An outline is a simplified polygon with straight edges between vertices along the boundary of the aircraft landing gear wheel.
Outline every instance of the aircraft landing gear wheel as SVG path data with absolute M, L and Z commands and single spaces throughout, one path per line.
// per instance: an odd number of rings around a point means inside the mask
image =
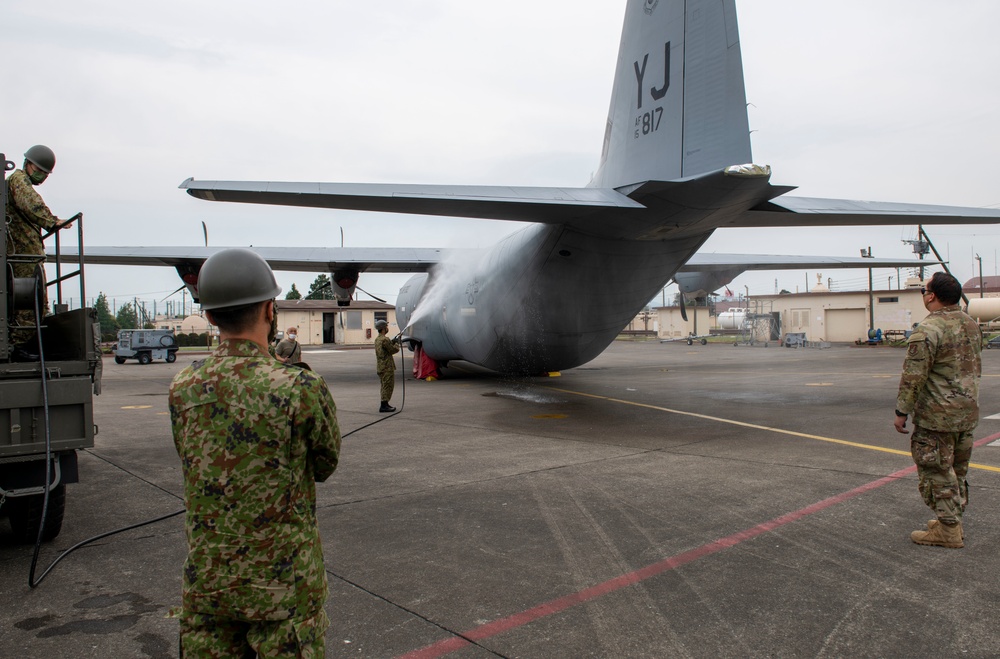
M 126 362 L 126 358 L 119 356 L 116 355 L 114 358 L 115 362 L 120 365 L 124 364 Z
M 150 354 L 146 352 L 138 354 L 138 360 L 141 365 L 145 365 L 149 364 L 152 360 Z

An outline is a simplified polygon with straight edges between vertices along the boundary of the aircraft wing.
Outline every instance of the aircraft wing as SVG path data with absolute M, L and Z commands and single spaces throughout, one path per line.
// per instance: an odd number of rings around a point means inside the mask
M 720 270 L 737 269 L 741 271 L 826 268 L 903 268 L 926 267 L 941 265 L 941 261 L 931 260 L 849 257 L 746 254 L 697 253 L 679 269 L 678 273 L 703 272 L 711 272 Z
M 429 248 L 337 248 L 251 247 L 252 251 L 259 253 L 275 270 L 310 272 L 321 272 L 347 269 L 373 273 L 402 273 L 427 271 L 452 250 Z M 101 265 L 167 266 L 174 267 L 199 263 L 226 247 L 85 247 L 85 263 Z M 65 248 L 61 250 L 60 260 L 69 263 L 77 261 L 77 248 Z M 54 251 L 47 254 L 49 261 L 56 261 Z
M 928 224 L 969 224 L 992 223 L 1000 221 L 1000 209 L 848 200 L 781 196 L 757 206 L 739 215 L 723 226 L 733 228 L 747 228 L 813 226 L 905 225 Z

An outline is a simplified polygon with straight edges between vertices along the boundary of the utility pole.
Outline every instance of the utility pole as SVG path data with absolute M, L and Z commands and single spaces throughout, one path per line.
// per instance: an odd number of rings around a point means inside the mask
M 979 266 L 979 297 L 982 298 L 984 297 L 984 281 L 982 267 L 982 259 L 980 255 L 976 253 L 975 258 L 978 262 Z
M 869 331 L 874 330 L 874 306 L 873 283 L 873 269 L 869 267 L 868 272 L 869 309 Z M 866 250 L 861 248 L 861 256 L 864 258 L 874 258 L 872 252 L 871 245 Z

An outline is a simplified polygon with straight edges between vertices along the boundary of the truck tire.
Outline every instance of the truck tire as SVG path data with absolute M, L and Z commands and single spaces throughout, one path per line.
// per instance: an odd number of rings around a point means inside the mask
M 115 362 L 120 365 L 125 363 L 127 358 L 120 356 L 115 355 L 117 356 L 114 357 Z
M 152 359 L 150 353 L 146 352 L 140 352 L 138 355 L 138 360 L 141 365 L 146 365 L 151 363 Z
M 9 521 L 16 539 L 19 543 L 33 544 L 37 539 L 42 513 L 44 495 L 40 494 L 31 496 L 12 498 L 7 499 L 5 506 L 9 507 Z M 65 510 L 66 488 L 65 484 L 60 484 L 50 491 L 48 508 L 42 540 L 47 541 L 54 540 L 60 532 Z
M 176 360 L 176 352 L 174 351 L 169 351 L 165 359 L 166 363 L 174 363 Z

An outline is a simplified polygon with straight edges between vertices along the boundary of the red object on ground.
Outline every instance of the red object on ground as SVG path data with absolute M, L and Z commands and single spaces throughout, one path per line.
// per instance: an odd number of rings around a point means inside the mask
M 413 369 L 413 375 L 415 379 L 440 379 L 440 374 L 438 368 L 437 362 L 425 354 L 421 345 L 414 346 Z

